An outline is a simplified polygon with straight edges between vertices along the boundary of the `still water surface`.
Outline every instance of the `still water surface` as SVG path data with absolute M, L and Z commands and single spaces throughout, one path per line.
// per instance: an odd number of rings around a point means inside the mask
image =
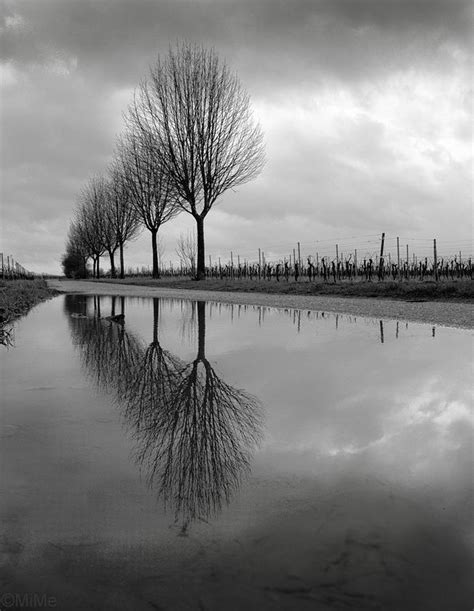
M 463 609 L 472 607 L 472 470 L 473 448 L 471 398 L 472 338 L 468 331 L 323 313 L 163 299 L 66 295 L 40 305 L 17 324 L 14 348 L 2 353 L 1 478 L 1 587 L 6 592 L 42 593 L 55 597 L 59 609 Z

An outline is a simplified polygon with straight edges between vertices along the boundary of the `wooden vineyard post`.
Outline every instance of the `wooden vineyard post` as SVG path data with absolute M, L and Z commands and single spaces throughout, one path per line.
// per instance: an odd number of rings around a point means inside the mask
M 384 254 L 384 250 L 385 234 L 383 231 L 381 241 L 380 257 L 379 262 L 379 280 L 383 280 Z
M 399 237 L 397 237 L 397 267 L 399 278 L 401 278 L 400 271 L 400 250 Z

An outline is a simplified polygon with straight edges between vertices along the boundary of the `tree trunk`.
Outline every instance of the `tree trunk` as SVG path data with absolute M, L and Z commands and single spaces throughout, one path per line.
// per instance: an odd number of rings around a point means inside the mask
M 110 264 L 111 268 L 111 276 L 112 278 L 116 278 L 116 272 L 114 258 L 114 251 L 109 251 Z
M 201 360 L 205 360 L 205 336 L 206 332 L 205 309 L 205 301 L 197 301 L 198 327 L 198 350 L 197 359 Z
M 197 232 L 197 270 L 196 279 L 201 280 L 205 279 L 205 254 L 204 231 L 204 220 L 202 217 L 196 216 Z
M 157 231 L 155 230 L 151 232 L 152 236 L 152 278 L 159 278 L 160 276 L 158 265 L 158 260 L 157 237 Z
M 124 251 L 123 242 L 120 242 L 119 248 L 120 250 L 120 278 L 123 279 L 124 277 L 124 256 L 123 249 Z
M 96 261 L 96 278 L 98 279 L 100 276 L 100 257 L 98 254 Z

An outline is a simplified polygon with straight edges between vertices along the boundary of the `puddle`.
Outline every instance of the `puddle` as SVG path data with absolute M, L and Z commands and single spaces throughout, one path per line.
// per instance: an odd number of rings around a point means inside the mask
M 472 337 L 468 331 L 397 321 L 382 321 L 329 313 L 151 298 L 120 298 L 67 295 L 40 305 L 16 325 L 15 347 L 2 352 L 1 515 L 4 541 L 2 579 L 8 592 L 40 592 L 56 597 L 61 609 L 242 609 L 455 609 L 471 604 L 473 423 L 471 405 Z

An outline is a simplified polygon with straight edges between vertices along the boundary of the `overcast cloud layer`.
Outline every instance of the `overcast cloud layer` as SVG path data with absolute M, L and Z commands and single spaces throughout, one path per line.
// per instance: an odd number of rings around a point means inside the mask
M 266 134 L 267 164 L 259 179 L 225 196 L 208 217 L 206 229 L 208 254 L 228 258 L 230 249 L 253 260 L 259 246 L 271 256 L 283 256 L 300 240 L 304 251 L 326 253 L 336 239 L 346 248 L 358 247 L 362 255 L 377 249 L 377 235 L 384 231 L 392 238 L 398 235 L 424 256 L 433 236 L 449 252 L 461 249 L 469 256 L 472 233 L 472 4 L 463 0 L 291 0 L 16 0 L 0 4 L 1 65 L 1 153 L 2 243 L 0 249 L 34 271 L 58 272 L 69 220 L 79 190 L 93 173 L 104 171 L 112 155 L 115 137 L 122 129 L 122 116 L 133 90 L 157 55 L 182 38 L 214 47 L 239 76 L 251 95 L 255 112 Z M 176 259 L 174 248 L 177 235 L 193 227 L 192 220 L 182 215 L 163 229 L 168 259 Z M 139 265 L 151 263 L 146 233 L 127 250 L 127 264 Z

